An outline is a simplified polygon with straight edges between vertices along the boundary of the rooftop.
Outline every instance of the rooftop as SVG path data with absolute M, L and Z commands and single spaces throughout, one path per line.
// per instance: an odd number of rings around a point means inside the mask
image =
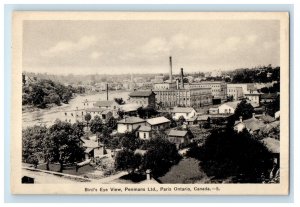
M 261 98 L 264 99 L 275 99 L 278 95 L 275 93 L 263 93 L 265 94 L 261 94 Z
M 145 122 L 145 120 L 138 117 L 127 117 L 119 121 L 117 122 L 119 123 L 128 124 L 141 123 Z
M 138 91 L 134 91 L 128 95 L 131 97 L 148 97 L 152 95 L 152 94 L 156 94 L 152 91 L 150 90 L 145 91 L 139 90 Z
M 180 130 L 176 130 L 172 129 L 169 133 L 168 136 L 169 136 L 184 137 L 187 133 L 187 131 Z
M 222 105 L 226 105 L 231 107 L 235 109 L 236 109 L 237 105 L 241 102 L 239 101 L 236 101 L 232 102 L 227 102 L 221 105 L 222 107 Z
M 90 148 L 95 148 L 99 147 L 99 143 L 97 141 L 85 139 L 83 138 L 80 139 L 83 141 L 83 147 Z
M 171 111 L 174 113 L 189 113 L 193 111 L 195 109 L 191 107 L 173 107 L 175 108 Z
M 137 130 L 139 131 L 146 132 L 150 132 L 151 131 L 151 127 L 147 126 L 142 126 Z
M 162 116 L 163 117 L 157 117 L 145 120 L 151 125 L 156 125 L 170 122 L 170 120 Z

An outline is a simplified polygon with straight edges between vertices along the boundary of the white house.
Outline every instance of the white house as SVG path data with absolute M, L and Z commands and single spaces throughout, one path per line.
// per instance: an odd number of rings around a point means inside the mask
M 172 115 L 173 119 L 177 120 L 182 116 L 186 119 L 194 117 L 196 114 L 196 110 L 194 108 L 190 107 L 175 107 L 172 111 Z
M 103 101 L 98 101 L 93 104 L 94 107 L 96 107 L 104 109 L 110 109 L 112 112 L 114 117 L 117 117 L 117 112 L 120 108 L 120 106 L 116 101 L 112 100 L 101 100 Z
M 145 125 L 145 120 L 138 117 L 125 117 L 125 118 L 117 122 L 117 129 L 118 133 L 132 132 L 132 131 L 136 129 L 140 126 Z
M 151 127 L 147 126 L 141 126 L 138 130 L 138 136 L 140 139 L 149 140 L 152 136 L 151 132 L 151 130 L 152 132 Z
M 227 102 L 223 104 L 218 107 L 219 113 L 220 114 L 232 114 L 234 113 L 237 106 L 240 102 L 241 101 L 235 101 L 233 102 Z

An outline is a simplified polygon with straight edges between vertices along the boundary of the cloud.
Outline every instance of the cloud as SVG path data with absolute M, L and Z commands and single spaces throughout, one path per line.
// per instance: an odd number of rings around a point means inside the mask
M 47 56 L 50 57 L 54 56 L 59 55 L 62 53 L 68 53 L 76 51 L 81 51 L 86 49 L 93 45 L 97 42 L 97 38 L 94 36 L 84 36 L 79 39 L 80 40 L 74 41 L 62 41 L 58 42 L 53 46 L 48 49 L 42 53 L 43 56 Z
M 165 39 L 156 37 L 149 40 L 146 44 L 141 47 L 142 52 L 147 53 L 145 54 L 155 55 L 161 53 L 163 53 L 164 54 L 169 52 L 170 50 L 168 42 Z

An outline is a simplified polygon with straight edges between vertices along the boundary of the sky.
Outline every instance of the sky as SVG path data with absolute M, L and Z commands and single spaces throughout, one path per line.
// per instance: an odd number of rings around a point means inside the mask
M 181 67 L 186 72 L 206 72 L 216 70 L 226 71 L 238 68 L 253 67 L 260 65 L 267 65 L 280 66 L 280 46 L 279 42 L 280 30 L 279 21 L 273 20 L 195 20 L 191 21 L 177 20 L 162 20 L 140 21 L 125 20 L 105 21 L 68 21 L 64 20 L 54 21 L 26 20 L 23 25 L 23 70 L 29 72 L 56 74 L 112 74 L 135 73 L 169 73 L 169 55 L 173 60 L 173 74 L 179 73 Z

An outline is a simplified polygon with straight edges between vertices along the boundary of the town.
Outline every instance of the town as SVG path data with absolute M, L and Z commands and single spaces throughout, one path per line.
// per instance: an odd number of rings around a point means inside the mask
M 23 127 L 22 137 L 23 143 L 23 171 L 22 183 L 63 182 L 134 183 L 140 184 L 163 183 L 279 183 L 280 163 L 280 68 L 269 66 L 236 70 L 225 73 L 220 70 L 204 73 L 185 73 L 184 68 L 174 68 L 171 55 L 168 59 L 168 74 L 152 75 L 132 74 L 114 77 L 104 77 L 99 81 L 94 77 L 87 83 L 72 76 L 73 84 L 41 74 L 23 73 L 23 93 L 22 100 L 24 113 L 31 113 L 30 109 L 45 110 L 60 109 L 45 123 L 36 118 L 31 126 Z M 77 97 L 82 97 L 72 108 L 63 108 Z M 85 94 L 91 94 L 97 98 L 91 99 Z

